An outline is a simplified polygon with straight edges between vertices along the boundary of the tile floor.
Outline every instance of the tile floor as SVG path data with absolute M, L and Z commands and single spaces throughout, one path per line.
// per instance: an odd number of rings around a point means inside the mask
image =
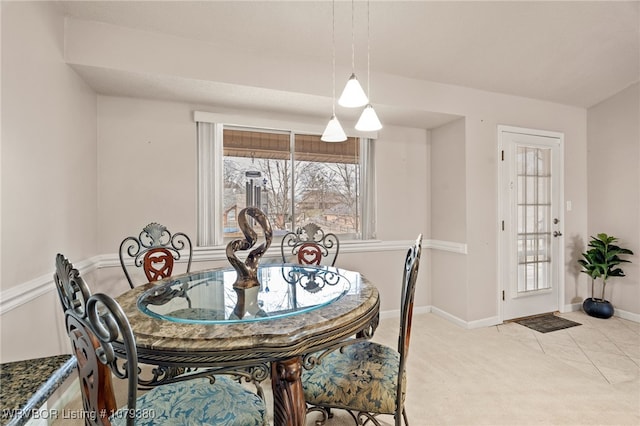
M 560 315 L 583 325 L 543 334 L 515 323 L 467 330 L 433 314 L 418 314 L 414 316 L 411 345 L 407 368 L 407 396 L 405 404 L 411 426 L 538 426 L 542 425 L 569 426 L 599 425 L 606 426 L 640 426 L 640 324 L 615 317 L 605 320 L 589 317 L 580 311 Z M 382 319 L 373 339 L 389 346 L 397 345 L 398 319 Z M 351 418 L 344 411 L 337 410 L 326 426 L 342 426 L 353 425 Z M 54 426 L 81 426 L 81 421 L 55 421 Z M 383 426 L 393 425 L 393 417 L 386 416 L 380 420 Z M 264 383 L 267 402 L 271 407 L 270 384 Z M 307 418 L 307 426 L 314 425 L 315 415 Z M 80 400 L 74 400 L 69 406 L 81 407 Z
M 581 312 L 572 312 L 558 315 L 583 325 L 547 333 L 540 333 L 515 323 L 507 323 L 497 326 L 497 330 L 502 334 L 522 343 L 534 351 L 543 353 L 601 380 L 605 383 L 614 384 L 629 381 L 638 378 L 640 366 L 640 323 L 614 317 L 605 320 L 591 317 Z

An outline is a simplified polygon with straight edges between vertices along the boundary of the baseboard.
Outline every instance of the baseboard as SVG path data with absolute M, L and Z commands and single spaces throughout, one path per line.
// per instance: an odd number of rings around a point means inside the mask
M 565 305 L 562 311 L 561 310 L 562 313 L 569 312 L 573 312 L 582 310 L 582 303 L 573 303 L 571 304 Z
M 442 318 L 447 320 L 465 329 L 473 329 L 487 327 L 496 325 L 502 323 L 497 316 L 480 319 L 481 320 L 466 321 L 443 310 L 432 306 L 431 311 Z
M 640 314 L 638 314 L 616 308 L 614 307 L 614 316 L 627 320 L 638 323 L 640 323 Z M 582 310 L 582 303 L 576 303 L 572 304 L 566 305 L 563 312 L 573 312 Z
M 390 310 L 388 311 L 380 311 L 379 315 L 380 319 L 399 318 L 400 316 L 400 310 Z M 423 306 L 419 307 L 415 306 L 413 311 L 414 315 L 418 314 L 431 313 L 431 306 Z
M 616 316 L 623 319 L 632 321 L 638 323 L 640 323 L 640 314 L 638 314 L 622 310 L 616 309 L 614 305 L 614 316 Z
M 497 315 L 492 317 L 484 318 L 483 319 L 471 321 L 467 322 L 468 326 L 467 328 L 469 329 L 473 329 L 493 326 L 497 325 L 502 324 L 502 322 Z
M 457 325 L 462 328 L 467 329 L 468 327 L 467 322 L 443 310 L 439 308 L 431 306 L 431 312 L 438 316 L 451 322 Z

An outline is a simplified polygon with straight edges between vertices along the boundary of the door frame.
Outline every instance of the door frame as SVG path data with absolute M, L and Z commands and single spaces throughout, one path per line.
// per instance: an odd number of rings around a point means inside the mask
M 502 132 L 518 133 L 536 136 L 557 138 L 559 142 L 559 155 L 558 192 L 559 205 L 557 210 L 561 226 L 560 230 L 564 231 L 565 208 L 564 187 L 564 174 L 565 170 L 564 155 L 564 133 L 559 132 L 504 125 L 497 125 L 497 146 L 498 170 L 497 197 L 498 209 L 497 234 L 498 254 L 497 258 L 498 286 L 497 298 L 498 308 L 498 317 L 500 322 L 504 322 L 504 296 L 508 285 L 509 269 L 509 245 L 505 241 L 502 221 L 506 219 L 505 204 L 509 199 L 509 194 L 505 193 L 503 186 L 506 171 L 504 164 L 504 144 Z M 565 243 L 561 239 L 558 245 L 557 262 L 557 297 L 558 295 L 557 306 L 559 312 L 565 312 L 565 270 L 564 266 L 565 254 Z

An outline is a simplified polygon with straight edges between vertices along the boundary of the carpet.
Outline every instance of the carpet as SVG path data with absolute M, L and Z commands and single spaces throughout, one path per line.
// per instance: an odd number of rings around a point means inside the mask
M 538 316 L 525 318 L 514 321 L 517 323 L 539 332 L 542 333 L 546 333 L 580 325 L 582 324 L 551 314 L 546 314 Z

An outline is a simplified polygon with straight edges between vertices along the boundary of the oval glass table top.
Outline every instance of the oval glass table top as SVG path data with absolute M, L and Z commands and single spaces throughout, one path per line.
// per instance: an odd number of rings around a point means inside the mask
M 160 282 L 140 295 L 137 302 L 139 310 L 150 317 L 181 323 L 204 324 L 213 324 L 262 321 L 304 313 L 330 304 L 345 295 L 359 279 L 359 274 L 331 267 L 288 264 L 266 264 L 258 268 L 258 276 L 259 286 L 246 289 L 234 288 L 237 272 L 233 269 L 220 269 L 200 271 L 168 278 Z
M 360 273 L 340 268 L 302 266 L 294 264 L 265 264 L 258 269 L 262 282 L 255 297 L 245 293 L 244 315 L 237 303 L 239 299 L 233 287 L 236 271 L 228 267 L 188 273 L 141 285 L 128 290 L 116 298 L 130 322 L 136 340 L 139 362 L 155 365 L 190 367 L 235 367 L 300 356 L 317 351 L 337 341 L 349 338 L 365 330 L 373 330 L 377 324 L 380 301 L 376 287 Z M 209 299 L 196 293 L 205 287 L 214 295 Z M 340 278 L 335 285 L 330 273 Z M 260 309 L 271 317 L 262 316 Z M 225 274 L 230 274 L 225 286 Z M 237 319 L 231 315 L 235 308 Z M 206 280 L 212 280 L 211 284 L 205 285 Z M 221 277 L 216 283 L 213 277 Z

